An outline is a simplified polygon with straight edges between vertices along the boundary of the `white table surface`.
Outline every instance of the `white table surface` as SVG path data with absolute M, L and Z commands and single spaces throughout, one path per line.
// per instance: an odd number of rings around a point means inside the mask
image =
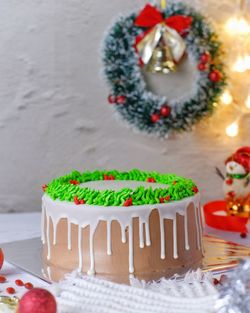
M 40 236 L 41 213 L 21 213 L 19 214 L 0 214 L 0 248 L 2 243 L 4 243 L 33 238 Z M 16 295 L 20 296 L 27 290 L 23 287 L 19 287 L 15 286 L 14 281 L 17 279 L 21 279 L 25 282 L 32 282 L 34 286 L 38 287 L 47 286 L 45 282 L 23 271 L 18 269 L 10 264 L 6 262 L 0 271 L 0 275 L 6 275 L 8 282 L 4 284 L 0 284 L 0 294 L 6 294 L 5 289 L 10 286 L 15 287 L 17 291 Z M 205 227 L 205 232 L 225 239 L 245 245 L 250 246 L 250 235 L 247 239 L 242 239 L 238 233 L 220 231 L 209 227 Z
M 24 213 L 20 214 L 0 214 L 0 248 L 2 243 L 6 243 L 15 241 L 28 239 L 38 237 L 40 236 L 40 213 Z M 3 284 L 0 284 L 0 295 L 7 295 L 5 291 L 7 287 L 14 287 L 16 290 L 16 296 L 20 297 L 24 293 L 28 290 L 23 287 L 19 287 L 15 285 L 15 280 L 20 278 L 24 282 L 30 282 L 36 287 L 44 287 L 49 285 L 47 283 L 19 269 L 12 265 L 7 262 L 4 262 L 4 266 L 0 271 L 0 275 L 6 276 L 7 282 Z

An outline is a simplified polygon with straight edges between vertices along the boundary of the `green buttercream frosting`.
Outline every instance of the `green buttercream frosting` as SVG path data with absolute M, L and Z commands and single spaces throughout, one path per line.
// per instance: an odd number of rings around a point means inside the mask
M 171 201 L 177 201 L 194 195 L 198 190 L 195 184 L 192 180 L 173 174 L 161 174 L 157 172 L 149 172 L 141 171 L 137 169 L 126 172 L 120 172 L 116 170 L 106 171 L 88 171 L 81 173 L 77 171 L 74 171 L 69 174 L 53 180 L 46 186 L 45 193 L 55 200 L 67 201 L 71 202 L 83 200 L 85 204 L 91 205 L 108 206 L 122 206 L 129 198 L 132 205 L 140 205 L 161 203 Z M 99 181 L 106 179 L 133 181 L 140 181 L 145 182 L 149 180 L 153 180 L 152 187 L 154 183 L 166 184 L 166 188 L 156 188 L 140 186 L 134 189 L 126 188 L 122 188 L 119 190 L 97 190 L 79 185 L 85 182 L 94 181 Z

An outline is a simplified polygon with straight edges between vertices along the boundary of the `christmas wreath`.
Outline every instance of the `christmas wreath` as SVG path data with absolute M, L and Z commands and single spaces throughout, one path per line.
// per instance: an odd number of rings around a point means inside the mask
M 225 76 L 221 59 L 220 44 L 215 33 L 206 22 L 204 17 L 191 8 L 181 3 L 169 5 L 165 10 L 161 11 L 149 4 L 140 12 L 124 17 L 120 17 L 111 28 L 105 38 L 103 52 L 104 73 L 111 90 L 108 100 L 129 124 L 144 132 L 164 137 L 171 131 L 189 130 L 199 120 L 214 111 L 215 104 L 225 84 Z M 167 97 L 157 95 L 148 90 L 140 67 L 145 67 L 153 72 L 167 73 L 174 70 L 186 52 L 197 65 L 198 77 L 193 94 L 188 99 L 175 101 L 168 101 Z M 159 69 L 155 65 L 152 71 L 152 63 L 155 55 L 164 50 L 165 58 Z M 164 46 L 159 48 L 159 44 Z

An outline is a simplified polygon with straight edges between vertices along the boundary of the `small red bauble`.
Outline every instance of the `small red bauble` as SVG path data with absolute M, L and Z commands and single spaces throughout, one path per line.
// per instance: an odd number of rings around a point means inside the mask
M 77 196 L 74 196 L 74 202 L 77 206 L 78 204 L 79 206 L 80 202 Z
M 33 284 L 29 282 L 28 282 L 24 284 L 24 287 L 29 290 L 33 289 Z
M 22 280 L 18 279 L 16 281 L 15 279 L 15 284 L 18 286 L 23 286 L 24 284 Z
M 154 178 L 152 177 L 148 177 L 146 181 L 151 183 L 155 183 L 156 182 Z
M 208 63 L 210 61 L 211 57 L 210 53 L 208 52 L 206 52 L 202 54 L 200 58 L 200 61 L 203 63 Z
M 160 202 L 160 203 L 164 203 L 164 199 L 165 200 L 163 197 L 159 198 Z
M 76 180 L 70 180 L 69 183 L 73 185 L 79 185 L 80 183 Z
M 116 99 L 116 103 L 119 104 L 124 104 L 126 100 L 126 97 L 122 95 L 118 96 Z
M 6 287 L 6 292 L 9 294 L 15 294 L 16 291 L 15 290 L 13 287 L 8 287 L 7 289 Z
M 47 185 L 45 183 L 42 187 L 43 191 L 45 192 L 47 188 Z
M 157 123 L 160 119 L 160 115 L 158 114 L 152 114 L 151 116 L 151 120 L 153 123 Z
M 18 309 L 18 313 L 56 313 L 57 309 L 57 307 L 55 299 L 53 295 L 48 291 L 44 289 L 38 288 L 34 288 L 34 289 L 27 292 L 21 299 L 19 303 Z
M 199 192 L 199 188 L 198 190 L 197 186 L 193 186 L 193 188 L 192 189 L 194 193 L 198 193 Z
M 213 280 L 213 284 L 216 285 L 220 284 L 220 281 L 218 279 L 214 278 Z
M 226 184 L 228 185 L 232 185 L 233 184 L 233 180 L 234 179 L 230 178 L 226 180 Z
M 5 283 L 7 279 L 6 278 L 5 276 L 0 276 L 0 283 Z
M 4 255 L 2 250 L 0 247 L 0 270 L 2 268 L 4 261 Z
M 110 104 L 114 104 L 116 101 L 116 97 L 113 95 L 109 95 L 108 97 L 108 101 Z
M 221 72 L 217 70 L 214 70 L 210 72 L 209 75 L 209 79 L 213 82 L 219 82 L 221 79 Z
M 124 203 L 123 206 L 131 206 L 132 204 L 132 198 L 127 199 Z
M 160 109 L 160 112 L 161 116 L 166 117 L 168 117 L 171 113 L 171 108 L 169 106 L 165 105 Z
M 204 63 L 199 63 L 198 65 L 198 69 L 199 71 L 203 71 L 207 70 L 207 65 Z
M 165 199 L 166 201 L 170 201 L 170 196 L 166 196 Z

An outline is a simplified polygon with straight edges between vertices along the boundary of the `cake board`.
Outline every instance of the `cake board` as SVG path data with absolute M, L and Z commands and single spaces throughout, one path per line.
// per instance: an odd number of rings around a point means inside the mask
M 221 274 L 229 271 L 238 264 L 239 260 L 250 256 L 250 248 L 245 246 L 210 236 L 204 234 L 203 238 L 204 250 L 205 251 L 201 270 L 205 272 L 211 271 L 215 274 Z M 52 281 L 49 276 L 48 270 L 44 266 L 42 260 L 42 243 L 40 238 L 32 238 L 34 239 L 23 240 L 1 245 L 4 251 L 6 261 L 31 274 L 49 283 L 53 282 Z

